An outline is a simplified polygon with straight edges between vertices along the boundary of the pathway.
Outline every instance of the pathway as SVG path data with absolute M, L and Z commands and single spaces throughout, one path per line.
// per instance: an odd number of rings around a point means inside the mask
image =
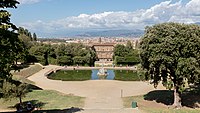
M 68 94 L 73 94 L 79 96 L 86 97 L 84 111 L 81 111 L 81 113 L 98 113 L 98 111 L 102 111 L 101 113 L 119 113 L 115 111 L 125 111 L 123 112 L 118 112 L 121 113 L 126 113 L 133 112 L 133 109 L 123 109 L 122 101 L 121 96 L 134 96 L 144 94 L 152 90 L 155 90 L 152 85 L 150 85 L 146 82 L 128 82 L 109 80 L 98 80 L 78 81 L 63 81 L 53 80 L 47 79 L 47 77 L 43 75 L 48 72 L 50 70 L 57 68 L 59 68 L 59 66 L 55 66 L 51 65 L 46 67 L 42 70 L 28 78 L 32 81 L 34 81 L 36 85 L 44 89 L 51 90 L 56 90 L 63 93 Z M 163 87 L 159 85 L 157 89 L 163 89 Z M 134 110 L 135 112 L 139 110 Z M 108 111 L 106 112 L 102 112 L 104 111 Z

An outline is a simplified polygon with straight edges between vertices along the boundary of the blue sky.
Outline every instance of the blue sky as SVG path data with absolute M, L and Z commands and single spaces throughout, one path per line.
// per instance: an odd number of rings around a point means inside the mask
M 144 29 L 144 27 L 148 25 L 152 25 L 157 23 L 168 22 L 195 23 L 200 21 L 200 0 L 181 0 L 183 1 L 175 0 L 114 0 L 19 0 L 21 4 L 19 4 L 17 9 L 9 9 L 12 15 L 11 20 L 14 23 L 18 26 L 24 27 L 28 29 L 32 32 L 36 32 L 39 37 L 49 37 L 47 36 L 55 37 L 64 36 L 73 31 L 90 30 L 115 29 Z

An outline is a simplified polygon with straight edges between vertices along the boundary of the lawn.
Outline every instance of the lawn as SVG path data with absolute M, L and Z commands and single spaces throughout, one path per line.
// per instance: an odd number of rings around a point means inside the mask
M 89 80 L 91 79 L 91 75 L 92 71 L 90 70 L 69 70 L 65 71 L 63 70 L 59 70 L 61 71 L 57 71 L 56 73 L 52 73 L 47 77 L 50 79 L 56 80 L 71 81 L 80 81 Z
M 53 109 L 64 109 L 74 107 L 83 107 L 84 105 L 84 99 L 85 98 L 71 95 L 66 95 L 55 91 L 47 90 L 33 90 L 31 93 L 30 91 L 24 99 L 23 97 L 23 102 L 25 102 L 29 101 L 34 104 L 37 104 L 37 106 L 44 110 Z M 13 99 L 9 101 L 5 101 L 4 99 L 0 99 L 0 109 L 9 109 L 7 108 L 15 109 L 14 107 L 19 101 L 17 99 Z
M 144 112 L 149 113 L 200 113 L 200 108 L 196 107 L 195 109 L 193 108 L 191 108 L 196 106 L 195 104 L 199 103 L 200 101 L 198 100 L 199 98 L 199 93 L 197 92 L 194 93 L 192 92 L 187 95 L 182 95 L 182 100 L 183 108 L 179 109 L 173 109 L 171 105 L 173 104 L 173 91 L 165 90 L 155 90 L 150 92 L 145 95 L 133 96 L 127 97 L 123 97 L 123 106 L 126 108 L 131 108 L 132 105 L 131 105 L 133 101 L 136 102 L 137 102 L 138 108 L 139 109 Z
M 29 66 L 19 70 L 20 71 L 13 71 L 12 69 L 12 74 L 15 75 L 21 76 L 25 78 L 26 78 L 38 72 L 44 68 L 42 66 L 38 64 L 33 64 L 35 65 L 29 65 Z
M 145 78 L 144 73 L 135 71 L 127 70 L 117 70 L 113 71 L 115 72 L 115 80 L 128 81 L 138 81 L 145 80 Z

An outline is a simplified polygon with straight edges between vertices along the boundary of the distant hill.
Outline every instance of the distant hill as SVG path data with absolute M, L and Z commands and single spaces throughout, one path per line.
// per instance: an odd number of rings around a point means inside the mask
M 199 22 L 194 23 L 200 25 L 200 22 Z
M 135 29 L 137 30 L 111 30 L 99 31 L 95 31 L 87 32 L 80 34 L 79 34 L 75 36 L 88 37 L 100 37 L 98 36 L 107 37 L 138 37 L 143 35 L 145 33 L 143 32 L 145 31 L 141 30 Z

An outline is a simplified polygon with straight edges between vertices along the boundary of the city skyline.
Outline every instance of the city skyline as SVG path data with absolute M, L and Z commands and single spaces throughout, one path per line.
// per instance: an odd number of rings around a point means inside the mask
M 168 1 L 164 0 L 124 0 L 116 0 L 118 1 L 111 0 L 107 1 L 103 0 L 98 0 L 94 1 L 88 0 L 85 1 L 77 0 L 19 0 L 21 4 L 19 4 L 17 9 L 9 9 L 12 15 L 11 21 L 18 26 L 24 27 L 28 29 L 32 32 L 36 32 L 39 37 L 55 37 L 64 36 L 73 32 L 78 33 L 78 32 L 89 31 L 108 30 L 129 29 L 127 30 L 137 29 L 144 30 L 145 26 L 150 26 L 158 23 L 169 22 L 192 23 L 199 23 L 200 17 L 200 0 L 181 0 L 183 1 L 176 0 L 172 0 Z

